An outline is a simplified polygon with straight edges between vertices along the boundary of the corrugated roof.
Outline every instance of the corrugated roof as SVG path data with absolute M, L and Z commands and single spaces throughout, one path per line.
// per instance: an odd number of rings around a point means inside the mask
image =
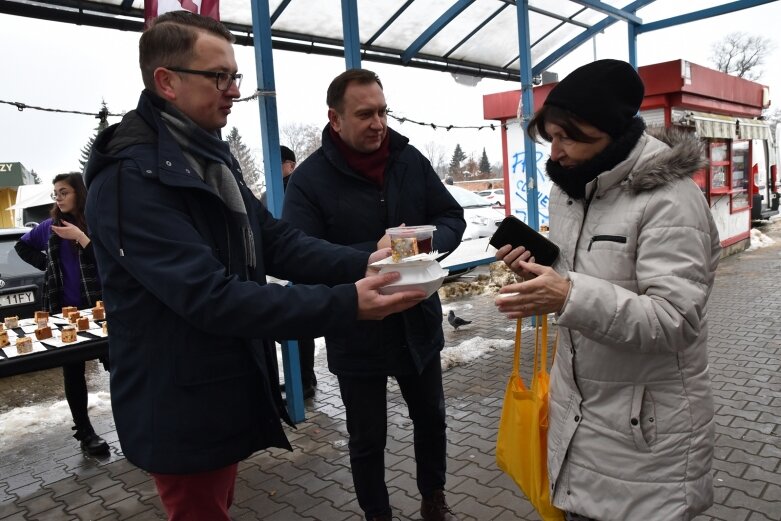
M 521 77 L 517 2 L 528 6 L 529 33 L 532 73 L 538 75 L 579 46 L 617 21 L 632 21 L 639 33 L 698 19 L 696 14 L 713 16 L 777 1 L 773 0 L 738 0 L 718 3 L 693 15 L 687 1 L 670 3 L 668 19 L 649 22 L 642 19 L 642 10 L 655 0 L 484 0 L 353 0 L 356 6 L 362 60 L 439 70 L 484 77 L 518 81 Z M 343 55 L 342 0 L 268 0 L 274 49 L 338 56 Z M 9 14 L 140 32 L 143 26 L 143 0 L 5 0 L 0 3 L 0 12 Z M 240 44 L 252 45 L 252 0 L 220 0 L 221 20 L 235 32 Z
M 518 14 L 515 0 L 356 0 L 362 59 L 367 60 L 513 80 L 519 80 Z M 632 10 L 651 4 L 653 0 L 629 2 L 614 0 L 528 0 L 532 66 L 542 62 L 573 39 L 596 27 L 603 28 L 617 20 L 604 13 L 625 7 Z M 274 48 L 331 55 L 341 55 L 343 51 L 342 9 L 341 0 L 269 0 Z M 0 3 L 0 11 L 11 14 L 128 30 L 141 30 L 143 23 L 143 0 L 9 0 Z M 221 20 L 239 36 L 239 43 L 251 44 L 252 25 L 251 2 L 247 0 L 220 0 Z

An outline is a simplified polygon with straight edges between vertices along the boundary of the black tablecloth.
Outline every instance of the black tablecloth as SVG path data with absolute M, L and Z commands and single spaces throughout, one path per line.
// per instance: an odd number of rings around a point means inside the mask
M 8 358 L 0 350 L 0 377 L 4 377 L 58 367 L 72 362 L 95 359 L 108 356 L 108 338 L 95 335 L 85 331 L 78 331 L 79 335 L 89 340 L 59 347 L 54 347 L 47 345 L 45 340 L 39 342 L 45 347 L 47 351 L 39 351 Z

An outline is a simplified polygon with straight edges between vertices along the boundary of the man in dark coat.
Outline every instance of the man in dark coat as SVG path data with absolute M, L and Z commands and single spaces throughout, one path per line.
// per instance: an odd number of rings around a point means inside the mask
M 313 338 L 297 338 L 299 351 L 300 371 L 303 396 L 305 400 L 313 397 L 315 393 L 315 389 L 317 381 L 314 369 L 315 343 Z M 283 189 L 285 191 L 297 164 L 294 151 L 283 145 L 280 148 Z M 267 207 L 267 190 L 262 193 L 260 199 L 261 203 Z M 280 383 L 280 390 L 284 391 L 285 385 Z
M 280 423 L 281 398 L 276 381 L 276 354 L 272 339 L 339 332 L 356 327 L 356 319 L 378 319 L 420 302 L 423 292 L 396 297 L 379 295 L 378 288 L 399 277 L 363 277 L 368 263 L 390 252 L 369 254 L 311 238 L 272 217 L 246 187 L 237 162 L 217 133 L 226 123 L 241 80 L 232 49 L 233 36 L 221 23 L 181 10 L 160 15 L 140 39 L 140 63 L 145 86 L 137 108 L 97 138 L 85 173 L 89 189 L 86 213 L 103 286 L 110 336 L 112 406 L 119 439 L 127 459 L 153 475 L 162 501 L 171 519 L 228 521 L 238 461 L 265 447 L 290 447 Z M 291 288 L 266 284 L 266 273 L 299 283 Z
M 391 244 L 385 229 L 402 225 L 434 225 L 433 249 L 450 253 L 459 245 L 465 226 L 462 209 L 449 193 L 424 156 L 408 143 L 408 139 L 387 127 L 387 110 L 381 82 L 374 72 L 353 68 L 332 80 L 327 93 L 329 123 L 323 131 L 321 148 L 299 165 L 287 188 L 282 218 L 310 235 L 367 252 Z M 413 308 L 375 323 L 363 323 L 344 333 L 328 333 L 326 339 L 329 369 L 337 376 L 346 413 L 351 465 L 358 501 L 368 520 L 391 520 L 392 516 L 384 474 L 384 455 L 387 427 L 386 385 L 389 376 L 395 377 L 409 409 L 414 428 L 414 444 L 417 466 L 417 485 L 422 498 L 421 513 L 425 521 L 456 520 L 445 501 L 446 431 L 444 398 L 439 354 L 444 344 L 441 303 L 435 292 L 431 297 Z

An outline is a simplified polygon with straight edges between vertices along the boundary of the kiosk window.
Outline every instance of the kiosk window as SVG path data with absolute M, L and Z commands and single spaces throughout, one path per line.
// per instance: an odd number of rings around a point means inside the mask
M 750 159 L 750 142 L 747 140 L 734 140 L 731 149 L 731 179 L 730 204 L 731 212 L 743 211 L 750 207 L 749 191 Z
M 731 186 L 729 173 L 730 167 L 729 142 L 725 140 L 712 140 L 709 147 L 710 155 L 710 184 L 711 192 L 718 193 L 727 193 Z
M 749 177 L 749 141 L 734 141 L 732 145 L 732 183 L 731 187 L 734 189 L 747 189 Z

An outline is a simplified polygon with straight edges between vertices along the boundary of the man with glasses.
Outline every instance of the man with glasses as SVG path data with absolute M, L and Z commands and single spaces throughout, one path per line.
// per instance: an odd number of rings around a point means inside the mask
M 424 296 L 420 291 L 381 296 L 379 288 L 398 279 L 398 274 L 363 278 L 369 263 L 388 255 L 389 250 L 368 254 L 312 238 L 273 218 L 245 186 L 237 161 L 219 136 L 240 90 L 231 34 L 221 23 L 182 10 L 159 16 L 140 38 L 140 64 L 145 87 L 137 108 L 97 137 L 86 171 L 88 187 L 87 215 L 104 292 L 110 336 L 112 406 L 119 439 L 126 459 L 152 474 L 163 504 L 171 520 L 228 521 L 238 461 L 265 447 L 290 448 L 279 420 L 286 417 L 276 381 L 277 365 L 273 338 L 291 338 L 301 334 L 314 337 L 355 327 L 356 320 L 377 320 L 417 304 Z M 266 284 L 266 273 L 297 283 L 289 288 Z

